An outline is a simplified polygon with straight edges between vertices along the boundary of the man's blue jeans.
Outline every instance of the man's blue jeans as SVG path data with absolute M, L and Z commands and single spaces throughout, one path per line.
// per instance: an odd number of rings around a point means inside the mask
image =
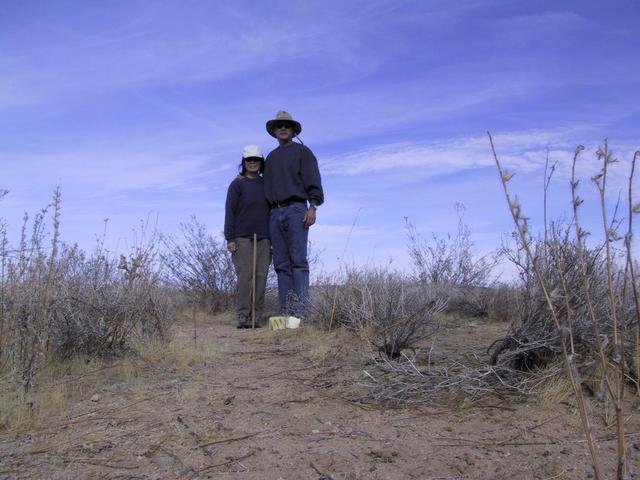
M 280 308 L 280 314 L 305 317 L 309 296 L 309 266 L 307 256 L 308 229 L 304 225 L 303 220 L 307 210 L 306 203 L 298 202 L 286 206 L 272 209 L 270 215 L 270 230 L 273 253 L 274 267 L 277 274 Z

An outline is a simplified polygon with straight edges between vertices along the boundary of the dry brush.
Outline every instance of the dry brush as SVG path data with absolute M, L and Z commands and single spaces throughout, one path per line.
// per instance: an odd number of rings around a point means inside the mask
M 76 245 L 67 245 L 60 240 L 61 222 L 61 192 L 56 188 L 52 203 L 36 215 L 32 221 L 25 215 L 18 246 L 12 247 L 7 239 L 6 228 L 0 227 L 0 370 L 4 379 L 15 379 L 22 394 L 28 393 L 40 369 L 54 358 L 65 357 L 80 353 L 104 355 L 116 354 L 126 349 L 132 337 L 141 335 L 165 338 L 175 316 L 175 304 L 170 290 L 163 280 L 157 252 L 155 235 L 132 249 L 127 256 L 113 257 L 99 241 L 93 252 L 87 254 Z

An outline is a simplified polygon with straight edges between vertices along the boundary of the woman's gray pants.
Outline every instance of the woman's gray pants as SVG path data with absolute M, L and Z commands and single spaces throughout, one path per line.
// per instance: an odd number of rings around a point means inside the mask
M 236 238 L 235 242 L 237 246 L 237 250 L 233 253 L 232 257 L 237 276 L 237 285 L 236 304 L 237 320 L 239 325 L 251 325 L 252 283 L 253 261 L 253 238 Z M 263 314 L 265 293 L 268 270 L 271 259 L 271 243 L 269 239 L 257 240 L 256 283 L 256 323 L 259 323 Z

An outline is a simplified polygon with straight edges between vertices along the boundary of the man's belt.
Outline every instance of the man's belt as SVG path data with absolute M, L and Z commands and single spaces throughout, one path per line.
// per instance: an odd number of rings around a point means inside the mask
M 304 203 L 306 207 L 306 200 L 294 199 L 290 200 L 288 200 L 277 202 L 275 202 L 271 203 L 271 208 L 279 208 L 288 206 L 297 203 Z

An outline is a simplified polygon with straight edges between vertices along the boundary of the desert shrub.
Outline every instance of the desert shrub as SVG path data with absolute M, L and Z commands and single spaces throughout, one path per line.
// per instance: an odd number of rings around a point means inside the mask
M 447 234 L 444 238 L 433 234 L 431 240 L 424 240 L 415 227 L 405 217 L 405 226 L 409 242 L 408 250 L 412 263 L 413 280 L 423 285 L 430 285 L 434 288 L 439 287 L 440 292 L 447 295 L 447 311 L 463 316 L 480 317 L 489 316 L 488 308 L 492 300 L 492 293 L 496 283 L 492 273 L 499 259 L 496 254 L 479 256 L 475 250 L 469 227 L 464 221 L 465 206 L 456 202 L 455 207 L 458 218 L 458 227 L 455 235 Z
M 4 228 L 0 228 L 1 289 L 0 294 L 0 369 L 11 372 L 19 378 L 25 391 L 29 389 L 40 366 L 51 356 L 67 356 L 77 353 L 103 354 L 114 353 L 123 349 L 132 335 L 137 334 L 165 337 L 174 317 L 172 297 L 168 295 L 159 270 L 154 238 L 132 250 L 128 257 L 112 258 L 99 243 L 92 255 L 86 255 L 77 245 L 65 245 L 59 241 L 61 198 L 59 189 L 55 193 L 53 203 L 35 216 L 27 233 L 29 222 L 26 214 L 19 243 L 15 249 L 10 246 Z M 50 218 L 52 233 L 50 237 L 45 233 Z
M 480 287 L 488 285 L 491 280 L 495 259 L 490 256 L 477 257 L 469 228 L 463 219 L 465 208 L 461 203 L 456 203 L 455 208 L 458 218 L 458 229 L 455 235 L 448 234 L 444 237 L 439 237 L 433 233 L 431 241 L 425 241 L 406 217 L 405 222 L 409 244 L 408 248 L 415 278 L 421 283 L 454 285 L 468 287 Z
M 169 328 L 175 316 L 175 296 L 172 288 L 164 283 L 152 247 L 137 248 L 128 256 L 117 259 L 106 256 L 99 249 L 87 257 L 75 247 L 66 248 L 62 257 L 72 268 L 62 285 L 66 298 L 75 300 L 60 303 L 57 314 L 59 321 L 55 329 L 54 345 L 66 355 L 78 352 L 101 352 L 122 350 L 133 333 L 167 340 Z
M 216 240 L 196 218 L 192 217 L 190 222 L 180 224 L 181 238 L 177 238 L 173 236 L 163 236 L 162 241 L 164 248 L 161 258 L 167 268 L 167 280 L 175 285 L 191 299 L 214 313 L 226 310 L 233 305 L 233 296 L 236 286 L 236 280 L 233 264 L 224 242 Z
M 544 367 L 562 357 L 564 347 L 573 360 L 580 359 L 582 365 L 612 361 L 610 365 L 621 365 L 637 383 L 638 347 L 637 336 L 624 334 L 638 328 L 638 306 L 632 294 L 637 288 L 630 246 L 632 235 L 632 219 L 637 210 L 633 205 L 632 192 L 633 173 L 638 152 L 634 156 L 629 177 L 627 231 L 623 236 L 618 233 L 622 223 L 618 217 L 619 203 L 609 220 L 605 201 L 607 170 L 616 162 L 605 146 L 596 152 L 604 167 L 591 179 L 601 196 L 601 214 L 604 226 L 604 238 L 592 238 L 580 225 L 579 209 L 583 201 L 577 194 L 580 181 L 576 178 L 576 164 L 583 147 L 578 147 L 573 160 L 571 187 L 573 211 L 574 215 L 569 225 L 553 222 L 544 226 L 544 235 L 532 237 L 527 218 L 523 216 L 521 204 L 507 195 L 509 206 L 518 229 L 516 248 L 504 249 L 503 253 L 519 270 L 520 306 L 506 337 L 491 347 L 492 363 L 524 369 Z M 501 176 L 505 190 L 513 174 L 501 169 Z M 545 179 L 545 205 L 547 188 L 551 177 L 550 173 Z
M 496 321 L 508 322 L 519 316 L 522 292 L 518 285 L 509 284 L 496 281 L 489 285 L 480 287 L 460 286 L 453 285 L 446 289 L 440 289 L 448 298 L 447 312 L 463 318 L 485 318 Z
M 329 328 L 338 325 L 362 332 L 374 347 L 382 354 L 391 359 L 398 358 L 403 350 L 414 348 L 418 342 L 433 332 L 436 326 L 434 315 L 444 309 L 445 303 L 441 297 L 437 297 L 429 286 L 414 284 L 406 276 L 380 268 L 348 268 L 342 280 L 326 279 L 314 287 L 310 309 L 310 320 Z
M 606 258 L 601 244 L 593 247 L 582 246 L 591 298 L 591 303 L 584 295 L 583 274 L 577 242 L 570 236 L 570 229 L 555 227 L 546 241 L 540 237 L 530 242 L 538 270 L 551 299 L 553 308 L 571 336 L 571 348 L 584 358 L 592 356 L 596 350 L 596 336 L 592 320 L 592 312 L 597 321 L 600 335 L 611 338 L 612 334 L 611 311 L 607 278 Z M 518 315 L 514 317 L 508 335 L 492 349 L 492 362 L 524 369 L 538 368 L 555 361 L 562 352 L 561 341 L 554 323 L 550 307 L 534 271 L 533 263 L 519 248 L 508 254 L 518 269 L 520 282 L 521 300 Z M 622 291 L 622 282 L 617 282 L 618 311 L 624 311 L 620 302 Z M 629 310 L 625 321 L 630 325 L 633 319 Z
M 521 310 L 522 298 L 522 291 L 517 283 L 513 282 L 509 283 L 502 283 L 496 282 L 489 290 L 489 292 L 481 296 L 481 301 L 485 302 L 486 306 L 487 315 L 489 319 L 500 322 L 510 322 L 519 316 Z

